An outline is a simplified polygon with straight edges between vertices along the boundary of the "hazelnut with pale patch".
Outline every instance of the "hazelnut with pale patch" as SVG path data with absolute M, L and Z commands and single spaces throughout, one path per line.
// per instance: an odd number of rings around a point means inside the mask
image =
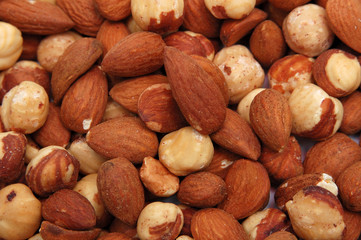
M 251 104 L 253 100 L 256 95 L 266 89 L 264 88 L 256 88 L 250 92 L 244 97 L 241 100 L 238 104 L 237 109 L 237 113 L 250 124 L 251 124 L 249 115 L 250 107 Z
M 213 15 L 215 17 L 219 19 L 226 19 L 230 18 L 235 19 L 241 19 L 245 17 L 254 9 L 256 2 L 256 0 L 246 0 L 242 1 L 234 0 L 205 0 L 205 4 L 208 9 Z
M 2 36 L 0 39 L 0 70 L 4 70 L 14 65 L 19 58 L 22 52 L 23 46 L 23 40 L 21 31 L 18 28 L 11 24 L 4 22 L 0 21 L 0 35 Z

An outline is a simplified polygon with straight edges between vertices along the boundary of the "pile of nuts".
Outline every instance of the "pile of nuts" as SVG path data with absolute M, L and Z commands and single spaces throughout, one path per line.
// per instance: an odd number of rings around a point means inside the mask
M 165 240 L 264 240 L 358 240 L 361 231 L 361 147 L 355 139 L 361 129 L 361 0 L 354 0 L 75 0 L 0 0 L 0 240 L 29 240 L 111 240 L 116 239 Z M 304 142 L 313 144 L 309 149 L 301 148 Z

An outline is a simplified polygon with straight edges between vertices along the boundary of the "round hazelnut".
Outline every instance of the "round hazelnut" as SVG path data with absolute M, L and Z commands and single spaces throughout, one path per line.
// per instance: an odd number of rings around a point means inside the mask
M 236 0 L 204 0 L 205 4 L 208 9 L 213 15 L 215 17 L 219 19 L 225 19 L 229 18 L 234 19 L 241 19 L 247 16 L 254 8 L 256 4 L 256 0 L 246 0 L 242 1 Z
M 38 47 L 37 54 L 37 58 L 41 66 L 45 68 L 48 72 L 52 72 L 53 69 L 59 58 L 64 52 L 66 48 L 78 39 L 82 37 L 77 33 L 69 31 L 67 32 L 50 35 L 42 39 Z
M 78 160 L 73 157 L 68 151 L 61 147 L 55 146 L 49 146 L 40 150 L 36 156 L 30 161 L 26 169 L 26 173 L 25 177 L 28 185 L 35 193 L 41 196 L 47 196 L 56 191 L 65 188 L 73 188 L 76 184 L 79 171 L 79 164 Z
M 48 95 L 43 87 L 38 84 L 34 82 L 28 81 L 23 81 L 18 85 L 14 87 L 4 96 L 2 105 L 1 110 L 1 118 L 7 130 L 12 130 L 25 133 L 26 134 L 32 133 L 42 127 L 46 121 L 49 109 L 49 100 Z
M 160 143 L 158 152 L 160 161 L 169 171 L 178 176 L 184 176 L 189 174 L 203 169 L 207 167 L 210 163 L 212 159 L 214 151 L 213 145 L 211 140 L 209 136 L 201 134 L 191 127 L 185 127 L 170 133 L 166 135 L 162 138 Z
M 109 97 L 107 103 L 103 116 L 102 122 L 119 117 L 122 117 L 133 116 L 135 115 L 121 105 L 119 104 Z
M 18 183 L 16 184 L 11 184 L 0 190 L 0 237 L 2 239 L 25 239 L 29 238 L 35 234 L 38 229 L 40 225 L 41 219 L 41 203 L 33 194 L 30 188 L 23 184 Z
M 32 159 L 36 156 L 40 149 L 40 148 L 29 135 L 26 136 L 27 140 L 26 149 L 24 159 L 26 164 L 28 164 L 31 160 Z
M 130 16 L 127 18 L 126 25 L 127 27 L 131 33 L 140 32 L 138 31 L 143 31 L 143 30 L 136 22 L 132 16 Z
M 21 31 L 18 28 L 11 24 L 4 22 L 0 21 L 0 35 L 2 36 L 0 39 L 0 70 L 4 70 L 10 67 L 15 64 L 15 63 L 19 58 L 22 52 L 23 46 L 23 40 Z
M 163 1 L 153 0 L 131 0 L 131 8 L 132 16 L 135 21 L 140 28 L 147 31 L 150 31 L 162 34 L 173 32 L 177 30 L 183 23 L 183 19 L 184 1 L 174 0 Z
M 283 23 L 283 31 L 286 42 L 291 49 L 296 52 L 311 57 L 317 56 L 330 47 L 333 42 L 334 38 L 334 34 L 331 30 L 328 24 L 326 13 L 325 9 L 315 4 L 307 4 L 298 7 L 294 9 L 288 14 Z
M 178 237 L 177 236 L 176 240 L 193 240 L 193 238 L 189 236 L 185 235 L 182 235 Z
M 166 235 L 168 239 L 175 239 L 179 234 L 182 228 L 183 224 L 183 214 L 180 208 L 176 205 L 172 203 L 152 202 L 145 207 L 141 212 L 138 219 L 137 225 L 137 229 L 138 237 L 142 240 L 150 240 L 163 239 Z M 153 229 L 157 229 L 157 231 L 151 230 Z
M 266 89 L 264 88 L 257 88 L 251 91 L 244 97 L 241 100 L 238 104 L 237 109 L 237 113 L 250 124 L 251 124 L 249 115 L 250 107 L 251 104 L 255 96 L 262 91 Z
M 221 70 L 225 76 L 226 82 L 228 86 L 230 99 L 230 104 L 238 104 L 241 99 L 251 91 L 262 86 L 264 82 L 265 75 L 264 71 L 261 66 L 254 58 L 252 54 L 248 49 L 248 48 L 242 45 L 233 45 L 233 46 L 224 48 L 217 53 L 213 61 Z

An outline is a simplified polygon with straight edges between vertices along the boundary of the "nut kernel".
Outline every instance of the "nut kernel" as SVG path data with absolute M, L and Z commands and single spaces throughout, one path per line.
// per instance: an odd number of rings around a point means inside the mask
M 245 17 L 254 9 L 256 2 L 256 0 L 247 0 L 243 1 L 233 0 L 205 0 L 205 4 L 208 9 L 213 15 L 214 16 L 219 19 L 225 19 L 229 18 L 236 19 L 240 19 Z
M 0 70 L 4 70 L 12 66 L 17 61 L 21 54 L 23 47 L 23 41 L 22 34 L 19 29 L 14 26 L 11 24 L 4 22 L 0 22 Z

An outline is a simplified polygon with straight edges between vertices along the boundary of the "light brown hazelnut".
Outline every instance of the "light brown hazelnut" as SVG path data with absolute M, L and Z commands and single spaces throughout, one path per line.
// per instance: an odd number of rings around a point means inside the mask
M 252 53 L 248 49 L 248 48 L 242 45 L 233 45 L 233 46 L 224 48 L 217 53 L 213 61 L 216 65 L 220 68 L 224 75 L 228 86 L 230 98 L 230 104 L 238 104 L 241 99 L 251 91 L 262 86 L 263 85 L 265 76 L 264 71 L 261 66 L 253 57 Z
M 24 159 L 26 164 L 28 164 L 31 160 L 33 158 L 36 156 L 40 149 L 40 148 L 29 135 L 26 135 L 27 141 L 25 154 Z
M 43 239 L 40 233 L 38 233 L 28 239 L 29 240 L 43 240 Z
M 189 174 L 203 169 L 207 167 L 210 163 L 212 159 L 214 151 L 213 145 L 211 140 L 209 136 L 201 134 L 191 127 L 185 127 L 170 133 L 166 135 L 162 138 L 160 143 L 158 152 L 160 161 L 169 171 L 178 176 L 184 176 Z
M 251 104 L 255 96 L 262 91 L 266 89 L 264 88 L 256 88 L 248 93 L 248 94 L 244 96 L 238 104 L 237 107 L 237 113 L 250 124 L 251 124 L 249 115 L 250 107 Z
M 182 235 L 178 237 L 177 236 L 176 240 L 193 240 L 193 238 L 189 236 L 185 235 Z
M 318 86 L 319 86 L 332 97 L 342 97 L 350 94 L 356 90 L 360 86 L 361 80 L 361 68 L 360 64 L 355 56 L 342 50 L 336 49 L 331 49 L 324 52 L 316 58 L 315 62 L 313 65 L 313 75 L 316 82 Z
M 247 0 L 243 1 L 233 0 L 205 0 L 205 4 L 208 9 L 216 18 L 221 19 L 225 19 L 229 18 L 236 19 L 241 19 L 245 17 L 254 9 L 256 2 L 256 0 Z
M 21 31 L 18 28 L 11 24 L 4 22 L 0 21 L 0 33 L 2 37 L 0 39 L 0 70 L 4 70 L 11 67 L 19 58 L 22 52 L 23 46 L 23 40 Z
M 289 98 L 289 104 L 292 114 L 293 121 L 292 126 L 292 133 L 295 135 L 309 138 L 317 140 L 320 140 L 328 138 L 335 134 L 340 127 L 343 116 L 343 107 L 341 103 L 338 99 L 329 96 L 326 92 L 316 85 L 309 83 L 295 88 L 294 90 Z
M 127 18 L 126 25 L 127 27 L 131 33 L 140 32 L 138 31 L 143 31 L 143 30 L 136 22 L 132 16 L 130 16 Z
M 343 218 L 343 209 L 341 203 L 333 193 L 321 187 L 315 186 L 310 186 L 301 190 L 293 196 L 293 200 L 288 201 L 286 204 L 286 209 L 289 215 L 293 229 L 297 235 L 299 237 L 303 239 L 316 240 L 341 240 L 345 230 L 345 224 Z
M 264 239 L 267 240 L 297 240 L 298 238 L 293 234 L 289 232 L 285 231 L 280 231 L 273 233 L 266 238 Z
M 50 35 L 44 38 L 40 43 L 37 50 L 37 58 L 41 66 L 45 68 L 48 72 L 52 72 L 53 69 L 59 58 L 64 52 L 67 47 L 77 40 L 81 38 L 79 34 L 75 32 L 68 31 L 68 32 Z
M 153 202 L 144 207 L 144 208 L 141 212 L 137 224 L 137 229 L 138 237 L 142 240 L 152 240 L 161 239 L 167 236 L 168 239 L 175 239 L 179 234 L 183 225 L 183 214 L 179 207 L 173 203 Z M 152 229 L 158 229 L 155 231 Z
M 325 9 L 315 4 L 307 4 L 298 7 L 294 9 L 288 14 L 283 23 L 283 31 L 286 42 L 290 48 L 294 51 L 298 53 L 303 54 L 309 57 L 313 57 L 317 56 L 330 47 L 333 42 L 334 38 L 334 34 L 331 30 L 328 24 L 326 13 Z
M 89 146 L 86 142 L 86 141 L 84 137 L 80 137 L 72 142 L 69 147 L 68 150 L 79 162 L 80 166 L 79 171 L 80 169 L 80 172 L 86 175 L 88 174 L 97 173 L 98 170 L 102 163 L 106 161 L 108 159 L 97 153 L 91 148 Z
M 42 86 L 36 83 L 29 81 L 23 81 L 18 85 L 14 87 L 4 96 L 2 105 L 1 110 L 1 120 L 3 121 L 4 125 L 7 130 L 12 130 L 25 133 L 26 134 L 32 133 L 41 128 L 46 121 L 49 109 L 49 99 L 48 95 Z
M 33 192 L 41 196 L 47 196 L 56 191 L 65 188 L 73 188 L 76 184 L 79 171 L 79 164 L 78 160 L 73 157 L 68 151 L 61 147 L 55 146 L 50 146 L 40 150 L 37 155 L 33 158 L 27 166 L 25 178 L 27 183 Z
M 134 114 L 129 111 L 109 97 L 107 103 L 103 117 L 102 122 L 119 117 L 123 117 L 134 116 Z
M 25 239 L 29 238 L 35 234 L 38 229 L 40 225 L 41 219 L 41 203 L 33 194 L 30 188 L 23 184 L 19 183 L 15 184 L 11 184 L 0 190 L 0 234 L 0 238 L 5 239 Z
M 172 0 L 168 1 L 146 0 L 131 0 L 131 8 L 132 16 L 137 24 L 144 30 L 150 31 L 162 34 L 173 32 L 177 30 L 183 23 L 183 19 L 184 1 Z

